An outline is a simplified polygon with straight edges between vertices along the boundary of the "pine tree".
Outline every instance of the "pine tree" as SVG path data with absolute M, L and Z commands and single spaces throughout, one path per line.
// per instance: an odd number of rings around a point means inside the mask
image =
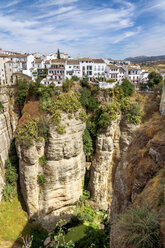
M 60 56 L 60 52 L 58 48 L 57 53 L 57 58 L 60 59 L 61 57 Z

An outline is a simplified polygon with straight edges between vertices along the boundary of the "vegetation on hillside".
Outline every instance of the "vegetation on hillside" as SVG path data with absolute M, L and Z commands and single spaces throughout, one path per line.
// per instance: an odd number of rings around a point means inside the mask
M 0 101 L 0 113 L 4 108 L 4 107 L 2 103 Z
M 116 228 L 118 228 L 120 233 L 121 233 L 121 243 L 127 246 L 132 245 L 132 247 L 137 248 L 157 248 L 161 247 L 160 240 L 160 214 L 154 210 L 150 210 L 149 208 L 145 206 L 140 206 L 142 207 L 132 208 L 128 209 L 125 213 L 119 215 L 119 218 L 118 223 Z

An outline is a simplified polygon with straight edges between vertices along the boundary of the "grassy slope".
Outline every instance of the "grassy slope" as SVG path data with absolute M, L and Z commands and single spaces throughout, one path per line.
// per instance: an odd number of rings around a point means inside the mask
M 2 201 L 0 205 L 0 227 L 1 225 L 0 232 L 0 246 L 4 248 L 11 248 L 11 246 L 22 234 L 22 230 L 24 234 L 28 233 L 30 229 L 30 224 L 28 224 L 28 215 L 23 209 L 20 200 L 18 199 L 18 195 L 17 195 L 9 202 Z

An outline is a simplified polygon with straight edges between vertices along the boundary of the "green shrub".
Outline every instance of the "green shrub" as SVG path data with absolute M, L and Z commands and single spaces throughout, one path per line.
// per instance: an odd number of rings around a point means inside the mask
M 30 235 L 33 237 L 32 242 L 32 247 L 35 248 L 43 247 L 45 239 L 48 237 L 48 232 L 46 230 L 40 229 L 36 228 L 38 229 L 33 229 L 30 231 Z
M 4 108 L 3 104 L 0 102 L 0 110 L 1 112 Z
M 121 110 L 122 108 L 124 115 L 125 113 L 125 116 L 129 122 L 135 124 L 135 125 L 139 125 L 141 123 L 142 115 L 140 104 L 137 102 L 131 102 L 126 98 L 121 101 Z
M 74 83 L 74 81 L 79 81 L 79 78 L 78 77 L 74 75 L 74 77 L 73 75 L 71 79 Z
M 38 136 L 40 137 L 42 137 L 46 140 L 44 141 L 48 141 L 48 137 L 49 125 L 49 120 L 44 116 L 40 117 L 40 118 L 38 122 Z
M 10 160 L 6 160 L 5 166 L 6 170 L 6 183 L 3 189 L 3 197 L 5 201 L 9 201 L 14 195 L 14 189 L 17 183 L 18 177 L 16 165 L 18 164 L 11 164 L 11 161 Z
M 88 85 L 88 77 L 86 75 L 85 78 L 82 79 L 81 82 L 82 87 L 87 87 Z
M 85 111 L 81 111 L 79 114 L 79 118 L 82 122 L 86 122 L 87 118 L 86 112 Z
M 117 118 L 117 116 L 120 112 L 120 104 L 117 102 L 111 102 L 113 103 L 102 105 L 97 111 L 97 126 L 98 130 L 102 131 L 106 130 L 111 123 L 111 122 Z
M 160 247 L 160 216 L 156 211 L 148 209 L 145 205 L 141 207 L 137 208 L 132 208 L 128 209 L 125 213 L 119 215 L 119 219 L 116 228 L 120 230 L 121 234 L 121 242 L 126 245 L 130 245 L 135 248 L 156 248 Z
M 65 131 L 65 126 L 60 124 L 56 126 L 58 127 L 56 129 L 57 133 L 62 135 L 63 134 L 67 131 Z
M 81 239 L 77 242 L 76 243 L 76 247 L 81 248 L 109 248 L 108 236 L 104 230 L 100 230 L 95 226 L 90 226 L 86 228 L 85 233 L 86 233 L 85 237 Z
M 12 186 L 15 186 L 17 182 L 18 176 L 16 168 L 13 166 L 9 160 L 6 160 L 5 166 L 6 170 L 6 182 Z
M 22 145 L 26 147 L 31 147 L 29 146 L 33 145 L 33 140 L 37 141 L 38 139 L 38 124 L 39 120 L 38 119 L 34 119 L 30 121 L 23 126 L 22 126 L 17 129 L 16 136 L 16 142 L 18 145 Z
M 95 110 L 96 109 L 98 105 L 98 101 L 97 98 L 94 97 L 91 92 L 87 87 L 84 87 L 82 90 L 80 98 L 80 101 L 83 107 L 85 107 L 91 111 Z
M 45 155 L 44 155 L 40 158 L 39 159 L 39 164 L 42 166 L 46 165 L 47 161 L 47 160 Z
M 152 72 L 148 75 L 148 85 L 151 89 L 154 85 L 158 85 L 163 79 L 162 75 L 161 74 L 154 71 Z
M 63 83 L 63 91 L 65 92 L 69 92 L 72 86 L 72 80 L 69 80 L 67 77 Z
M 44 175 L 43 174 L 40 174 L 39 176 L 38 174 L 37 181 L 40 186 L 43 186 L 45 184 L 46 180 Z
M 17 86 L 18 90 L 17 92 L 16 99 L 17 103 L 21 106 L 23 106 L 26 99 L 27 92 L 28 86 L 28 84 L 26 80 L 17 80 Z
M 56 102 L 55 100 L 51 108 L 50 109 L 50 113 L 52 114 L 56 113 L 57 110 L 59 110 L 63 111 L 67 113 L 74 113 L 78 111 L 81 107 L 81 103 L 79 102 L 79 98 L 77 94 L 73 94 L 67 93 L 66 94 L 62 94 L 57 97 Z
M 11 184 L 7 183 L 6 183 L 4 187 L 2 192 L 3 196 L 3 199 L 6 201 L 10 201 L 13 196 L 14 190 L 14 188 Z
M 84 152 L 88 159 L 89 157 L 90 155 L 91 157 L 93 150 L 93 146 L 92 139 L 88 130 L 86 128 L 83 135 L 83 148 Z
M 123 79 L 123 81 L 121 85 L 122 86 L 120 86 L 123 91 L 124 95 L 124 97 L 127 97 L 133 95 L 135 91 L 135 89 L 132 83 L 127 79 Z

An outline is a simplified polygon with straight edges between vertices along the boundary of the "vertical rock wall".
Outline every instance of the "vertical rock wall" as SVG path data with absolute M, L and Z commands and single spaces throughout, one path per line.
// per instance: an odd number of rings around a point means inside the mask
M 162 89 L 162 93 L 160 107 L 160 113 L 163 115 L 165 115 L 165 82 Z
M 66 134 L 61 135 L 56 132 L 54 127 L 50 125 L 49 130 L 49 137 L 46 146 L 43 140 L 35 144 L 28 149 L 18 146 L 17 148 L 19 159 L 21 188 L 28 210 L 30 217 L 39 221 L 45 228 L 50 229 L 54 227 L 58 218 L 65 213 L 66 216 L 71 210 L 72 206 L 79 198 L 82 193 L 82 184 L 85 172 L 85 156 L 83 152 L 83 145 L 82 136 L 85 128 L 85 124 L 75 118 L 69 119 L 67 115 L 63 113 L 61 124 L 66 126 Z M 44 175 L 46 181 L 43 186 L 39 186 L 37 179 L 39 174 Z M 39 159 L 45 154 L 47 161 L 46 165 L 42 166 L 39 163 Z
M 0 111 L 0 200 L 1 202 L 2 195 L 2 191 L 4 184 L 5 176 L 5 172 L 4 168 L 5 164 L 5 161 L 8 157 L 8 153 L 10 146 L 11 141 L 13 137 L 14 131 L 15 131 L 19 116 L 19 113 L 15 106 L 14 98 L 15 100 L 14 94 L 15 94 L 13 89 L 5 88 L 7 87 L 4 87 L 0 88 L 0 101 L 4 107 L 4 109 Z

